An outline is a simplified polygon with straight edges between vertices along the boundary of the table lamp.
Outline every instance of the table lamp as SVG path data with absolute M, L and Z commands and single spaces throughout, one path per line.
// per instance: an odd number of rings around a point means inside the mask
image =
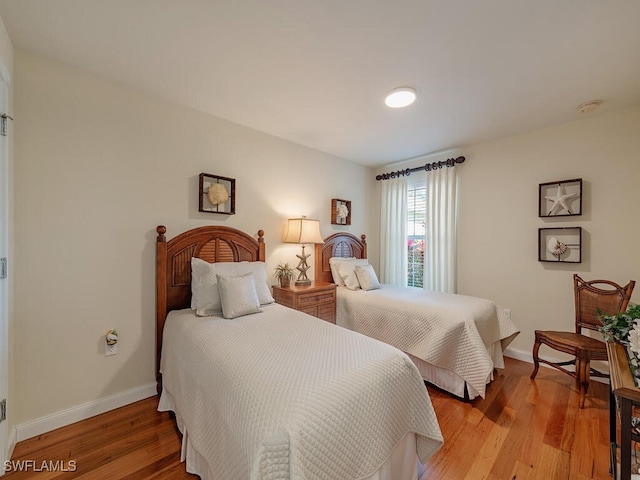
M 307 263 L 307 259 L 311 254 L 305 254 L 305 244 L 319 244 L 324 243 L 320 230 L 319 220 L 307 219 L 305 215 L 300 218 L 289 219 L 287 232 L 284 241 L 286 243 L 297 243 L 302 245 L 302 255 L 296 255 L 300 260 L 296 268 L 300 273 L 294 285 L 310 285 L 311 281 L 307 276 L 306 272 L 310 267 Z

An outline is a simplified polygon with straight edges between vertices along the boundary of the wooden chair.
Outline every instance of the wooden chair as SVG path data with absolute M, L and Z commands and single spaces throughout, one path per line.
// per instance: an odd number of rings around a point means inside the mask
M 591 360 L 602 361 L 607 361 L 607 355 L 606 346 L 604 342 L 581 333 L 583 328 L 595 330 L 602 324 L 598 318 L 597 309 L 608 315 L 626 311 L 635 283 L 632 279 L 624 288 L 611 281 L 605 280 L 585 281 L 574 273 L 575 319 L 575 332 L 553 331 L 535 331 L 535 342 L 533 348 L 534 369 L 530 377 L 533 381 L 537 375 L 540 363 L 545 363 L 575 378 L 580 392 L 580 400 L 579 407 L 583 409 L 586 394 L 588 390 L 591 376 L 609 378 L 608 374 L 592 369 L 590 365 Z M 571 360 L 563 362 L 552 362 L 538 357 L 538 352 L 542 344 L 546 345 L 551 348 L 573 356 Z M 574 365 L 574 371 L 563 368 L 570 365 Z

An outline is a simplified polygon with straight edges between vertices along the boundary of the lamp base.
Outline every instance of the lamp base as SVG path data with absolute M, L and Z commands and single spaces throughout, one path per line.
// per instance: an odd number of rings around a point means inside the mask
M 307 259 L 311 254 L 305 254 L 305 246 L 306 245 L 302 244 L 302 255 L 297 255 L 300 261 L 296 268 L 300 272 L 298 278 L 295 283 L 296 286 L 303 286 L 311 284 L 311 280 L 308 278 L 306 273 L 310 268 L 307 263 Z

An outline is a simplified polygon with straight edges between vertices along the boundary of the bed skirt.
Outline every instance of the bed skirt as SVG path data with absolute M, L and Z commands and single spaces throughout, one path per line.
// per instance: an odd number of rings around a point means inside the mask
M 353 480 L 418 480 L 423 467 L 417 458 L 415 433 L 407 433 L 395 446 L 386 461 L 371 475 Z M 215 473 L 211 471 L 205 459 L 193 446 L 189 440 L 189 433 L 176 406 L 172 395 L 164 389 L 160 397 L 158 411 L 172 411 L 175 415 L 177 425 L 182 435 L 181 462 L 185 463 L 187 472 L 200 476 L 202 480 L 217 480 Z

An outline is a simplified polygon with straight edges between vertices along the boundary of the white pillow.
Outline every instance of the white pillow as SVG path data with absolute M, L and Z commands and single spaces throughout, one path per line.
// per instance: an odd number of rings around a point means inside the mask
M 191 308 L 196 311 L 196 315 L 201 316 L 208 316 L 222 313 L 221 303 L 217 285 L 216 273 L 213 269 L 213 265 L 203 260 L 193 257 L 191 260 L 191 266 L 192 278 L 191 285 L 192 295 Z
M 338 271 L 343 283 L 348 289 L 352 290 L 356 290 L 360 288 L 360 285 L 357 277 L 355 273 L 355 268 L 358 266 L 363 266 L 369 264 L 367 259 L 356 259 L 346 262 L 340 262 L 338 266 Z
M 231 277 L 226 277 L 221 275 L 217 275 L 217 283 L 221 301 L 223 317 L 229 319 L 260 312 L 260 305 L 256 289 L 256 282 L 253 275 L 250 273 L 243 276 Z
M 381 287 L 374 269 L 371 264 L 363 266 L 356 266 L 354 270 L 359 283 L 361 288 L 366 291 L 376 289 L 380 289 Z
M 265 262 L 220 262 L 211 264 L 216 275 L 232 277 L 245 275 L 249 273 L 253 274 L 255 281 L 256 290 L 261 306 L 275 302 L 271 293 L 271 289 L 268 282 L 266 266 Z
M 193 257 L 191 260 L 192 278 L 191 286 L 192 292 L 191 308 L 195 310 L 197 316 L 208 316 L 222 313 L 222 307 L 217 284 L 217 275 L 232 277 L 252 274 L 255 280 L 255 286 L 261 306 L 274 302 L 267 280 L 266 264 L 262 262 L 227 262 L 209 263 L 201 259 Z
M 332 257 L 329 259 L 329 263 L 334 283 L 339 286 L 344 286 L 344 283 L 341 278 L 338 269 L 338 265 L 342 262 L 348 261 L 357 259 L 354 257 Z

